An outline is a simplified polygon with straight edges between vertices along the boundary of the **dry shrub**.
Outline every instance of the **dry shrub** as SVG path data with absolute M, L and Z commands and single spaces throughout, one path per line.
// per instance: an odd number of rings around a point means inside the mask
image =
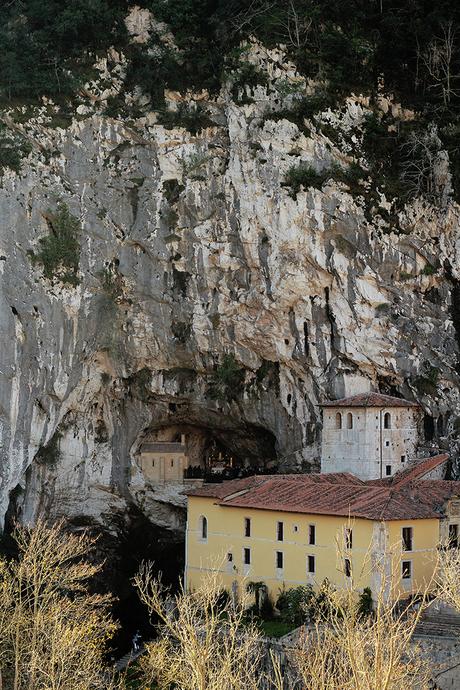
M 224 597 L 218 585 L 217 572 L 204 579 L 196 591 L 181 591 L 172 597 L 155 578 L 151 566 L 145 565 L 135 579 L 135 583 L 139 591 L 141 599 L 151 613 L 160 619 L 160 638 L 147 645 L 147 653 L 141 661 L 144 680 L 147 686 L 151 685 L 161 690 L 173 687 L 183 690 L 259 690 L 260 667 L 263 651 L 260 634 L 255 625 L 244 620 L 248 595 L 243 591 L 238 598 Z
M 70 690 L 107 689 L 113 687 L 112 680 L 104 668 L 103 657 L 106 645 L 116 628 L 109 614 L 110 597 L 88 593 L 88 582 L 101 568 L 86 561 L 95 540 L 84 534 L 76 535 L 65 532 L 62 522 L 49 526 L 40 521 L 34 529 L 17 528 L 14 536 L 20 553 L 17 560 L 0 559 L 0 647 L 1 687 L 11 690 Z

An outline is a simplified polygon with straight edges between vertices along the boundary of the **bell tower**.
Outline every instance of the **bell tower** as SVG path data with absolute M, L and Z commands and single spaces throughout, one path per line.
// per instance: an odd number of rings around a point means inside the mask
M 379 479 L 392 476 L 398 471 L 404 469 L 408 462 L 414 459 L 418 439 L 417 422 L 419 406 L 415 403 L 394 397 L 375 393 L 365 393 L 334 401 L 323 403 L 323 423 L 321 465 L 321 473 L 349 472 L 363 480 Z

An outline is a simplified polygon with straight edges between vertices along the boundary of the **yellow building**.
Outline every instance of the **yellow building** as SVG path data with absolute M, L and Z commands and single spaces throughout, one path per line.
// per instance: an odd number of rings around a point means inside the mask
M 423 479 L 448 458 L 445 454 L 424 460 L 389 479 L 363 481 L 347 473 L 327 474 L 255 476 L 202 487 L 188 492 L 188 515 L 186 541 L 186 587 L 192 589 L 198 585 L 205 572 L 218 570 L 222 587 L 230 590 L 249 581 L 264 581 L 273 600 L 277 599 L 280 589 L 306 584 L 320 585 L 325 578 L 338 588 L 351 584 L 358 589 L 370 587 L 374 595 L 380 587 L 381 575 L 376 563 L 387 563 L 396 579 L 393 583 L 399 596 L 416 592 L 429 581 L 433 570 L 433 559 L 440 536 L 449 535 L 456 544 L 460 521 L 460 482 Z

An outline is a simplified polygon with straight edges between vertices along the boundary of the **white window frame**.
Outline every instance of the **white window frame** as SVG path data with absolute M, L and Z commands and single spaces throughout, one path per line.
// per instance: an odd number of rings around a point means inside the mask
M 251 548 L 246 546 L 242 548 L 242 565 L 243 573 L 244 575 L 248 575 L 250 571 L 252 563 L 252 555 Z M 247 551 L 249 554 L 249 563 L 245 563 L 245 557 Z
M 252 535 L 252 522 L 250 517 L 246 516 L 244 518 L 244 537 L 249 539 Z M 247 530 L 247 525 L 249 528 L 249 530 Z M 247 534 L 247 531 L 249 531 L 249 534 Z
M 284 573 L 285 559 L 285 555 L 283 551 L 276 550 L 275 553 L 275 571 L 277 579 L 282 577 Z M 282 554 L 282 568 L 278 567 L 278 553 Z
M 402 552 L 405 553 L 413 553 L 414 551 L 414 529 L 412 525 L 405 525 L 401 527 L 401 536 Z M 411 531 L 410 539 L 411 541 L 411 549 L 405 549 L 404 547 L 404 543 L 405 545 L 403 534 L 404 534 L 403 530 L 406 529 L 410 529 Z
M 401 580 L 404 582 L 412 582 L 413 576 L 413 563 L 412 559 L 406 559 L 401 562 Z M 408 577 L 403 577 L 404 571 L 404 564 L 409 562 L 410 566 L 410 576 Z
M 276 541 L 280 543 L 284 543 L 284 522 L 282 521 L 277 521 L 276 528 Z M 281 538 L 280 540 L 279 536 L 281 530 Z M 281 529 L 280 531 L 280 527 L 281 525 Z

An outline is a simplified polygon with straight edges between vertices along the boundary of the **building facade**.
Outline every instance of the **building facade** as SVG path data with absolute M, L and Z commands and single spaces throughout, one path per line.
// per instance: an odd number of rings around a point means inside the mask
M 144 443 L 141 447 L 140 456 L 140 466 L 145 479 L 149 482 L 153 483 L 172 482 L 182 482 L 184 479 L 184 472 L 188 466 L 188 457 L 186 451 L 185 435 L 181 435 L 181 442 L 168 442 L 164 441 Z
M 379 479 L 392 476 L 406 467 L 409 462 L 415 459 L 418 436 L 417 428 L 419 408 L 416 404 L 395 397 L 372 393 L 366 393 L 323 404 L 323 420 L 321 466 L 321 473 L 349 472 L 363 480 Z
M 351 586 L 358 591 L 370 586 L 374 596 L 381 586 L 382 572 L 374 565 L 380 561 L 391 574 L 391 588 L 394 596 L 408 595 L 424 588 L 432 576 L 440 535 L 448 534 L 453 540 L 458 538 L 460 519 L 460 482 L 422 479 L 435 467 L 446 461 L 446 455 L 428 459 L 396 478 L 365 482 L 348 474 L 259 476 L 202 487 L 188 492 L 188 509 L 185 580 L 188 588 L 196 588 L 208 572 L 218 570 L 221 585 L 228 590 L 245 587 L 248 581 L 264 581 L 275 602 L 281 589 L 309 583 L 318 587 L 326 577 L 337 588 Z

